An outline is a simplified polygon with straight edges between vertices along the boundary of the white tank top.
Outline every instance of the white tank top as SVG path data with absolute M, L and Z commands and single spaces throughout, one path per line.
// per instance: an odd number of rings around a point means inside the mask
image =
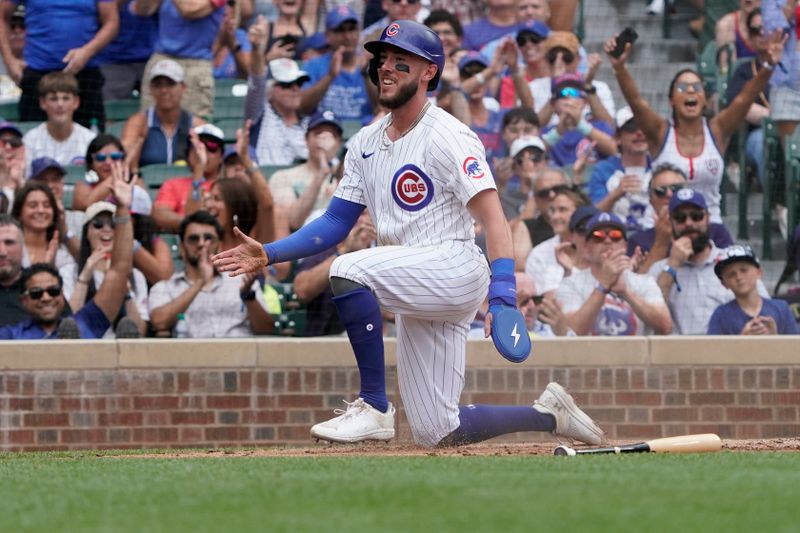
M 703 118 L 703 127 L 704 137 L 702 152 L 695 157 L 688 157 L 682 154 L 678 147 L 674 125 L 669 123 L 664 142 L 659 153 L 652 164 L 654 168 L 663 163 L 669 163 L 681 169 L 687 175 L 689 187 L 702 193 L 708 205 L 711 222 L 722 223 L 720 208 L 721 195 L 720 191 L 724 166 L 724 160 L 709 128 L 707 120 Z

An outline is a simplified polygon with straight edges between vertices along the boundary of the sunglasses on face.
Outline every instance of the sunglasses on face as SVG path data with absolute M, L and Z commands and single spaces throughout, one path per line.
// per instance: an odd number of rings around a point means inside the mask
M 565 98 L 584 98 L 584 93 L 578 89 L 573 87 L 566 87 L 559 90 L 556 96 L 556 99 Z
M 547 61 L 551 64 L 555 64 L 558 56 L 561 55 L 563 61 L 568 64 L 573 62 L 575 58 L 574 54 L 570 51 L 565 49 L 554 48 L 547 52 L 546 57 Z
M 530 33 L 518 34 L 516 38 L 517 45 L 521 48 L 530 43 L 533 44 L 537 44 L 542 43 L 544 39 L 536 34 Z
M 185 240 L 189 244 L 194 245 L 198 245 L 202 241 L 211 243 L 216 242 L 217 238 L 215 234 L 209 233 L 204 233 L 202 234 L 193 234 L 187 235 Z
M 663 198 L 667 196 L 669 190 L 674 193 L 683 188 L 684 188 L 684 184 L 674 184 L 672 185 L 666 185 L 653 188 L 653 193 L 659 198 Z
M 763 26 L 757 26 L 753 27 L 749 27 L 748 30 L 749 34 L 753 36 L 759 36 L 763 34 Z
M 54 285 L 45 288 L 37 287 L 33 287 L 26 290 L 23 294 L 29 297 L 34 300 L 40 300 L 43 296 L 45 292 L 52 298 L 58 297 L 61 293 L 62 288 L 58 285 Z
M 220 143 L 206 140 L 207 141 L 202 141 L 207 150 L 208 151 L 213 153 L 214 152 L 218 152 L 221 148 L 221 147 Z
M 683 212 L 674 213 L 671 217 L 676 223 L 682 224 L 686 222 L 688 217 L 694 222 L 701 222 L 705 217 L 705 212 L 701 211 L 685 211 Z
M 547 188 L 535 191 L 534 195 L 538 198 L 544 200 L 548 199 L 552 197 L 561 192 L 565 191 L 570 190 L 570 186 L 562 184 Z
M 91 222 L 92 227 L 99 230 L 106 226 L 110 227 L 111 229 L 115 229 L 115 225 L 112 219 L 105 217 L 96 217 Z
M 125 153 L 118 151 L 110 153 L 97 153 L 94 157 L 97 162 L 104 162 L 109 158 L 113 161 L 121 161 L 124 157 Z
M 698 93 L 703 91 L 703 86 L 702 82 L 680 82 L 676 83 L 676 88 L 677 92 L 681 93 L 685 93 L 691 88 L 694 92 L 698 92 Z
M 277 82 L 277 84 L 276 85 L 282 89 L 287 90 L 297 87 L 299 88 L 301 86 L 301 82 L 299 81 L 293 81 L 291 82 Z
M 474 63 L 466 65 L 460 72 L 460 76 L 464 79 L 467 79 L 485 70 L 487 67 L 479 63 Z
M 25 30 L 26 28 L 25 24 L 22 22 L 11 22 L 10 25 L 10 29 L 14 30 L 18 29 Z
M 521 302 L 520 301 L 519 307 L 522 307 L 530 303 L 532 303 L 535 305 L 539 305 L 542 303 L 545 296 L 543 295 L 534 295 L 530 297 Z
M 605 242 L 606 238 L 608 238 L 613 242 L 618 242 L 624 239 L 624 231 L 617 229 L 610 229 L 608 230 L 596 230 L 592 232 L 589 236 L 592 241 L 596 243 L 600 243 Z
M 21 139 L 14 137 L 8 137 L 10 138 L 0 139 L 0 143 L 2 143 L 5 147 L 16 148 L 20 147 L 23 143 Z
M 414 5 L 419 1 L 417 0 L 406 0 L 404 1 L 409 5 Z M 392 0 L 394 4 L 399 4 L 403 2 L 404 0 Z
M 529 160 L 535 163 L 538 163 L 544 160 L 544 153 L 537 151 L 527 154 L 519 154 L 514 158 L 514 162 L 518 165 L 522 165 L 525 160 Z

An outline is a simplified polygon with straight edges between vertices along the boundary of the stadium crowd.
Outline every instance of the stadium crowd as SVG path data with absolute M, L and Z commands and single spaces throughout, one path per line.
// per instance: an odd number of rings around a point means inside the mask
M 714 334 L 799 334 L 797 320 L 784 300 L 771 298 L 762 281 L 761 263 L 751 247 L 735 243 L 720 213 L 726 151 L 743 124 L 747 124 L 746 155 L 759 181 L 765 173 L 762 119 L 771 117 L 782 136 L 792 135 L 800 118 L 800 8 L 796 0 L 740 0 L 716 24 L 716 44 L 734 55 L 720 58 L 736 69 L 722 106 L 710 93 L 697 70 L 677 71 L 669 87 L 670 117 L 659 116 L 641 94 L 627 64 L 635 44 L 624 45 L 610 35 L 602 53 L 588 53 L 572 30 L 575 2 L 552 3 L 548 0 L 396 0 L 368 1 L 275 0 L 267 4 L 251 0 L 1 0 L 0 47 L 7 84 L 0 82 L 0 98 L 17 106 L 0 127 L 0 339 L 99 338 L 153 336 L 230 337 L 270 334 L 330 335 L 343 333 L 328 287 L 328 268 L 338 255 L 377 245 L 374 225 L 365 214 L 339 246 L 295 264 L 276 264 L 257 275 L 234 278 L 218 274 L 208 258 L 237 244 L 234 227 L 264 243 L 287 235 L 323 213 L 342 175 L 348 137 L 358 128 L 385 115 L 367 68 L 371 57 L 362 47 L 396 19 L 417 19 L 440 35 L 446 56 L 440 83 L 429 92 L 429 99 L 471 127 L 482 142 L 514 240 L 518 301 L 532 336 Z M 610 65 L 625 101 L 615 101 L 609 85 L 595 78 L 602 64 Z M 124 120 L 105 115 L 111 104 L 134 103 Z M 787 239 L 785 207 L 777 206 Z M 483 337 L 480 311 L 473 332 Z M 157 181 L 153 168 L 173 174 Z M 486 241 L 476 226 L 479 247 Z

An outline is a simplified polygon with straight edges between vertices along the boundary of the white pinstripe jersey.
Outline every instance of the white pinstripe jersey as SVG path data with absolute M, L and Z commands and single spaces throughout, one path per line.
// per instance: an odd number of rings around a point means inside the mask
M 379 244 L 420 246 L 433 245 L 459 240 L 474 240 L 473 220 L 465 205 L 473 196 L 486 189 L 497 189 L 485 157 L 485 150 L 477 135 L 447 112 L 432 105 L 414 128 L 395 142 L 389 142 L 384 133 L 390 116 L 364 128 L 353 137 L 345 162 L 344 175 L 335 194 L 339 198 L 367 206 L 377 231 Z

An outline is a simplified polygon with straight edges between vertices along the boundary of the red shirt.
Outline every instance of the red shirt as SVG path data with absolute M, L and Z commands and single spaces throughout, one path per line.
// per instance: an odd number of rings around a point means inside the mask
M 159 189 L 154 205 L 160 205 L 168 207 L 172 211 L 183 216 L 185 213 L 185 206 L 192 187 L 193 177 L 176 177 L 169 179 L 163 183 Z M 207 180 L 202 183 L 201 188 L 207 193 L 214 183 L 214 180 Z

